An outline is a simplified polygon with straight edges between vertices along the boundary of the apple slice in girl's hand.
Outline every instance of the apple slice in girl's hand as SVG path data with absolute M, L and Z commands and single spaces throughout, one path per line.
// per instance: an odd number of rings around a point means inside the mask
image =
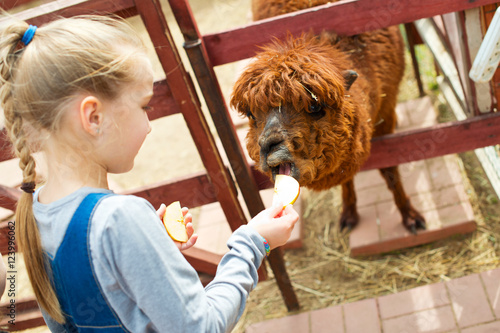
M 163 217 L 163 223 L 168 233 L 173 240 L 184 243 L 187 242 L 188 238 L 186 227 L 184 223 L 184 218 L 179 201 L 175 201 L 168 206 L 165 213 Z
M 284 208 L 288 205 L 294 203 L 298 197 L 300 192 L 300 186 L 297 180 L 293 177 L 281 174 L 277 174 L 275 178 L 275 183 L 273 199 L 273 205 L 277 200 L 281 200 L 283 202 Z

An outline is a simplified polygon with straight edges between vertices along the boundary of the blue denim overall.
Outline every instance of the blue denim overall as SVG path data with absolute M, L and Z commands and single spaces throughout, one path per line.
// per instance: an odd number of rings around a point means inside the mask
M 65 328 L 67 332 L 128 332 L 116 314 L 104 298 L 100 285 L 96 278 L 91 258 L 89 241 L 90 229 L 90 222 L 95 208 L 103 197 L 111 194 L 97 193 L 92 193 L 85 197 L 73 216 L 67 229 L 65 236 L 54 257 L 50 261 L 55 288 L 61 307 L 66 319 Z

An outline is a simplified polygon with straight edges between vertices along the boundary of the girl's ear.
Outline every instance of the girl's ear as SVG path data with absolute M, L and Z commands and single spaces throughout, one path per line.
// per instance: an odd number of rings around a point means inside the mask
M 94 136 L 99 135 L 100 130 L 103 120 L 102 105 L 100 101 L 97 97 L 93 96 L 87 96 L 81 101 L 80 106 L 80 117 L 83 128 L 85 131 Z

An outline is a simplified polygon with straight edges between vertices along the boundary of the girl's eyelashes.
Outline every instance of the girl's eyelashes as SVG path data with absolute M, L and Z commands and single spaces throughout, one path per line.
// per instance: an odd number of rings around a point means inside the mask
M 150 112 L 154 109 L 152 108 L 154 107 L 147 105 L 143 107 L 142 107 L 144 111 L 149 113 Z

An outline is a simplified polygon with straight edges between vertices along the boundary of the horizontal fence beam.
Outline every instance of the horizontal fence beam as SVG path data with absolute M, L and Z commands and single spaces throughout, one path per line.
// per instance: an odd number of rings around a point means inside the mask
M 4 303 L 0 304 L 0 313 L 1 317 L 0 322 L 0 332 L 10 332 L 19 331 L 41 326 L 45 326 L 46 324 L 44 320 L 38 304 L 34 296 L 30 296 L 16 299 L 15 306 L 15 318 L 14 325 L 10 324 L 8 320 L 12 320 L 10 309 L 10 303 Z
M 394 25 L 411 22 L 420 19 L 464 10 L 495 3 L 499 0 L 423 0 L 419 1 L 411 0 L 349 0 L 340 2 L 331 3 L 259 21 L 233 29 L 211 34 L 204 35 L 203 39 L 211 64 L 215 66 L 251 57 L 259 50 L 259 46 L 270 42 L 271 37 L 284 38 L 288 31 L 294 35 L 310 31 L 318 33 L 324 30 L 334 31 L 340 35 L 353 35 Z
M 2 0 L 2 2 L 0 2 L 0 8 L 1 8 L 5 10 L 9 10 L 14 8 L 28 3 L 34 0 Z
M 0 207 L 1 207 L 14 211 L 16 207 L 18 201 L 22 193 L 22 191 L 18 189 L 5 186 L 0 184 Z
M 185 178 L 178 178 L 168 181 L 159 182 L 149 185 L 132 189 L 131 191 L 120 192 L 120 194 L 135 195 L 143 198 L 150 202 L 157 209 L 161 203 L 169 204 L 174 201 L 180 201 L 181 205 L 193 208 L 208 204 L 217 201 L 216 195 L 214 187 L 205 171 L 188 176 Z
M 197 272 L 205 273 L 212 276 L 216 275 L 217 266 L 222 258 L 222 255 L 211 252 L 198 248 L 195 246 L 183 251 L 182 253 L 188 262 L 195 268 Z
M 26 21 L 31 24 L 39 26 L 43 24 L 51 21 L 59 17 L 71 17 L 76 15 L 93 14 L 107 14 L 114 13 L 123 17 L 128 17 L 136 15 L 135 4 L 133 0 L 57 0 L 14 14 L 18 18 Z M 3 19 L 0 19 L 0 23 L 4 20 L 8 20 L 8 16 Z
M 407 131 L 405 132 L 386 135 L 372 139 L 371 155 L 362 168 L 362 170 L 377 169 L 450 154 L 463 152 L 485 147 L 495 145 L 500 143 L 500 113 L 492 113 L 481 116 L 477 116 L 466 120 L 443 123 L 426 128 Z
M 2 253 L 2 255 L 7 255 L 10 253 L 19 251 L 18 250 L 18 246 L 16 241 L 15 240 L 13 245 L 12 240 L 10 243 L 9 241 L 9 237 L 14 233 L 12 232 L 15 227 L 15 225 L 13 221 L 3 221 L 5 222 L 0 222 L 0 253 Z

